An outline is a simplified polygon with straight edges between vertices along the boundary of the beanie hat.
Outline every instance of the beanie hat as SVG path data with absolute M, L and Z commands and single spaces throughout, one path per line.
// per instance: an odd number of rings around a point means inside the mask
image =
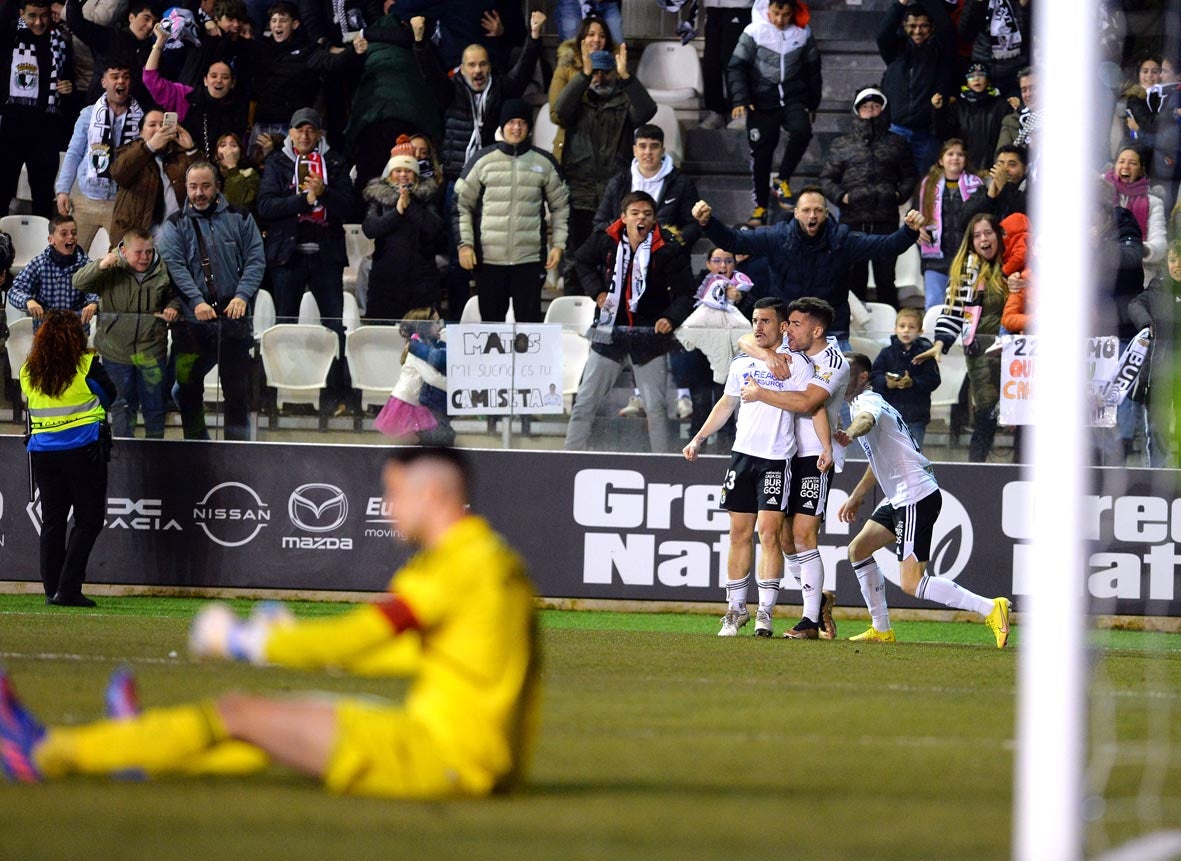
M 967 68 L 965 74 L 965 78 L 970 78 L 977 75 L 982 75 L 987 78 L 991 79 L 989 68 L 987 64 L 980 62 L 972 62 Z
M 888 104 L 888 100 L 882 91 L 876 87 L 870 87 L 862 88 L 856 95 L 853 102 L 853 110 L 856 113 L 860 105 L 866 101 L 874 101 L 880 104 L 884 107 Z
M 408 137 L 404 135 L 398 138 L 398 142 L 390 151 L 391 156 L 382 173 L 383 178 L 389 176 L 392 171 L 397 168 L 403 168 L 411 170 L 417 177 L 420 172 L 419 163 L 414 153 L 414 149 Z
M 499 121 L 499 128 L 503 128 L 505 124 L 514 119 L 522 119 L 531 128 L 533 123 L 532 114 L 532 110 L 528 104 L 524 100 L 515 98 L 513 99 L 508 99 L 502 104 Z

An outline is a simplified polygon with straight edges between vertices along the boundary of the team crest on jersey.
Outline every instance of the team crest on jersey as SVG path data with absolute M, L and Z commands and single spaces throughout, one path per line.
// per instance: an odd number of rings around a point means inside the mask
M 100 143 L 91 147 L 90 154 L 90 159 L 92 167 L 97 174 L 104 174 L 109 168 L 111 160 L 110 151 L 110 146 Z
M 831 369 L 821 369 L 817 364 L 813 365 L 815 376 L 825 382 L 832 382 L 833 372 Z

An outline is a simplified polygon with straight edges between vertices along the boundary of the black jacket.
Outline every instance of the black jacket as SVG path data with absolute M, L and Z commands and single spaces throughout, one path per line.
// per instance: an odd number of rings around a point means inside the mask
M 1099 335 L 1116 334 L 1123 342 L 1134 337 L 1141 327 L 1137 325 L 1130 307 L 1134 299 L 1143 293 L 1143 240 L 1141 230 L 1132 213 L 1126 207 L 1111 207 L 1111 217 L 1101 234 L 1096 247 L 1097 289 L 1096 313 L 1098 318 L 1092 331 Z
M 350 45 L 343 53 L 335 54 L 312 43 L 302 29 L 297 29 L 286 42 L 277 43 L 270 37 L 255 40 L 254 75 L 253 93 L 257 101 L 254 123 L 288 123 L 296 110 L 314 105 L 319 92 L 323 75 L 343 69 L 355 62 L 359 63 L 359 57 Z
M 689 251 L 701 235 L 701 229 L 691 211 L 698 199 L 697 189 L 693 178 L 674 167 L 665 178 L 657 203 L 656 216 L 657 222 L 665 228 L 670 226 L 677 229 L 679 242 Z M 604 229 L 620 217 L 622 199 L 631 189 L 631 171 L 630 167 L 609 179 L 593 222 L 593 229 L 597 231 Z
M 312 214 L 314 207 L 307 203 L 306 195 L 296 191 L 295 176 L 295 162 L 290 153 L 290 141 L 284 148 L 271 154 L 265 163 L 257 199 L 257 211 L 265 236 L 266 262 L 268 266 L 287 264 L 295 253 L 300 233 L 299 215 Z M 326 163 L 328 176 L 324 193 L 320 199 L 326 210 L 326 219 L 318 229 L 319 254 L 326 264 L 344 266 L 347 262 L 343 224 L 350 222 L 356 208 L 355 191 L 349 175 L 350 166 L 334 149 L 321 150 Z
M 887 65 L 882 81 L 882 89 L 888 100 L 892 122 L 908 129 L 930 129 L 932 108 L 930 101 L 933 94 L 953 92 L 951 80 L 956 64 L 955 34 L 943 0 L 922 0 L 917 4 L 927 11 L 934 28 L 933 36 L 917 47 L 901 29 L 906 8 L 893 2 L 884 17 L 876 39 L 880 55 Z
M 667 318 L 675 327 L 680 326 L 693 309 L 696 286 L 691 269 L 689 254 L 677 242 L 667 241 L 659 233 L 653 240 L 653 247 L 647 275 L 647 286 L 633 313 L 623 307 L 617 313 L 613 340 L 609 344 L 592 343 L 592 349 L 608 358 L 621 361 L 625 355 L 630 355 L 634 363 L 643 364 L 669 351 L 674 343 L 674 335 L 658 335 L 650 330 L 660 318 Z M 614 271 L 620 236 L 624 236 L 622 222 L 617 221 L 605 230 L 596 231 L 573 255 L 579 284 L 592 299 L 609 290 Z M 596 324 L 600 312 L 597 308 L 595 315 Z
M 468 145 L 473 133 L 476 95 L 467 84 L 461 73 L 450 79 L 441 67 L 433 45 L 427 40 L 414 43 L 414 55 L 422 73 L 436 100 L 444 112 L 444 127 L 440 160 L 446 177 L 459 177 L 467 160 Z M 473 152 L 493 144 L 503 101 L 521 96 L 531 79 L 540 51 L 541 41 L 529 38 L 516 64 L 507 74 L 493 73 L 488 87 L 480 132 L 481 143 Z
M 939 386 L 941 379 L 938 362 L 928 361 L 918 365 L 911 364 L 914 356 L 930 348 L 933 344 L 922 335 L 914 340 L 908 349 L 904 347 L 896 336 L 891 336 L 891 343 L 878 354 L 872 365 L 871 382 L 873 389 L 895 408 L 907 423 L 930 422 L 931 393 Z M 905 389 L 889 389 L 886 378 L 887 372 L 900 374 L 909 373 L 914 385 Z
M 820 173 L 820 184 L 825 197 L 841 209 L 841 221 L 845 223 L 897 225 L 898 221 L 898 206 L 911 196 L 918 178 L 909 144 L 902 136 L 888 131 L 889 123 L 886 114 L 871 119 L 855 119 L 852 132 L 835 139 L 830 146 L 828 159 Z M 849 196 L 848 204 L 842 201 L 845 194 Z
M 955 137 L 964 140 L 971 170 L 985 170 L 991 167 L 1003 120 L 1011 111 L 1008 101 L 998 93 L 976 97 L 971 100 L 965 98 L 961 95 L 950 107 L 945 103 L 943 109 L 933 110 L 933 131 L 941 142 Z
M 993 214 L 998 223 L 1014 213 L 1029 214 L 1027 201 L 1028 191 L 1028 178 L 1019 184 L 1007 183 L 996 198 L 989 197 L 988 192 L 991 182 L 986 178 L 984 184 L 965 202 L 961 218 L 961 224 L 965 229 L 968 222 L 977 214 L 985 212 Z
M 402 319 L 409 310 L 437 305 L 440 297 L 440 275 L 435 263 L 435 252 L 444 234 L 444 221 L 433 209 L 412 194 L 410 203 L 402 215 L 397 212 L 398 191 L 379 177 L 370 181 L 363 190 L 362 197 L 369 208 L 362 224 L 363 234 L 376 241 L 367 297 L 366 317 L 387 320 Z
M 103 92 L 101 82 L 102 72 L 109 57 L 119 57 L 131 62 L 131 94 L 146 113 L 157 105 L 142 81 L 143 68 L 154 43 L 154 33 L 143 40 L 137 39 L 130 31 L 125 22 L 115 26 L 99 25 L 86 18 L 83 13 L 83 3 L 71 0 L 65 5 L 65 21 L 71 32 L 89 48 L 94 56 L 94 73 L 86 96 L 90 104 L 96 102 Z
M 195 146 L 203 152 L 216 154 L 216 143 L 223 134 L 234 132 L 243 140 L 248 129 L 247 123 L 249 102 L 235 89 L 221 99 L 210 98 L 204 86 L 200 84 L 186 96 L 190 107 L 182 123 L 193 139 Z

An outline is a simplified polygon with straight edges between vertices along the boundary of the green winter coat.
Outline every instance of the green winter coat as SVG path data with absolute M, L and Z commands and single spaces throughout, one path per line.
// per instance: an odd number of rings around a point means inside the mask
M 145 361 L 164 361 L 167 351 L 167 323 L 154 315 L 169 307 L 180 312 L 183 305 L 163 261 L 157 253 L 142 283 L 138 281 L 124 259 L 119 254 L 116 265 L 106 270 L 99 269 L 99 260 L 90 262 L 73 274 L 72 284 L 76 290 L 99 294 L 100 308 L 96 328 L 96 347 L 102 359 L 121 364 L 141 364 Z

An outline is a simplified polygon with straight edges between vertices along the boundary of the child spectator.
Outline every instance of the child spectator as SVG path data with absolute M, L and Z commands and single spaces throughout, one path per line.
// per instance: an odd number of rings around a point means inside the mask
M 946 99 L 942 93 L 936 93 L 932 98 L 934 132 L 940 140 L 959 138 L 965 142 L 967 156 L 976 164 L 984 165 L 992 158 L 1004 119 L 1010 112 L 1010 103 L 990 84 L 988 68 L 984 63 L 974 63 L 969 66 L 965 75 L 966 82 L 956 98 Z
M 46 310 L 55 309 L 71 310 L 79 313 L 83 324 L 89 332 L 88 323 L 98 310 L 99 298 L 96 293 L 83 293 L 72 287 L 72 274 L 90 261 L 87 255 L 77 244 L 77 226 L 72 216 L 55 213 L 50 221 L 49 245 L 41 254 L 29 262 L 16 277 L 8 293 L 8 304 L 25 311 L 34 319 L 34 329 L 38 328 Z
M 992 79 L 1005 97 L 1016 95 L 1020 70 L 1030 63 L 1032 45 L 1030 0 L 968 0 L 957 23 L 960 39 L 973 40 L 972 61 L 979 63 L 987 63 L 993 71 Z
M 707 115 L 701 124 L 702 128 L 717 129 L 725 127 L 730 117 L 730 109 L 725 90 L 725 78 L 728 59 L 732 56 L 743 31 L 751 18 L 749 11 L 753 4 L 751 0 L 703 0 L 705 10 L 704 39 L 701 62 L 704 87 L 703 100 Z
M 753 199 L 752 224 L 766 224 L 770 192 L 770 171 L 781 128 L 788 136 L 775 184 L 776 197 L 783 208 L 793 208 L 790 179 L 806 151 L 812 136 L 812 118 L 819 106 L 822 92 L 821 57 L 808 24 L 810 12 L 801 0 L 757 0 L 752 10 L 752 21 L 743 32 L 727 67 L 727 78 L 734 120 L 745 116 L 752 163 Z
M 976 190 L 983 186 L 983 179 L 968 170 L 968 160 L 963 142 L 957 138 L 944 142 L 938 159 L 920 185 L 919 196 L 919 209 L 923 217 L 924 227 L 920 230 L 919 243 L 924 279 L 926 309 L 943 304 L 947 292 L 949 267 L 963 237 L 963 210 L 966 202 Z
M 429 409 L 437 424 L 433 429 L 420 431 L 418 435 L 420 444 L 450 446 L 456 438 L 447 413 L 447 389 L 445 380 L 447 355 L 446 334 L 440 327 L 437 315 L 433 315 L 432 320 L 411 337 L 408 344 L 408 352 L 439 373 L 440 378 L 424 379 L 419 394 L 420 404 Z
M 1154 117 L 1149 102 L 1149 93 L 1160 85 L 1164 58 L 1158 54 L 1149 54 L 1142 57 L 1137 66 L 1137 80 L 1124 90 L 1125 106 L 1122 118 L 1127 140 L 1138 140 L 1141 132 L 1151 131 Z
M 222 193 L 230 204 L 239 206 L 253 211 L 260 183 L 261 173 L 244 155 L 239 136 L 234 133 L 225 133 L 217 140 L 216 161 L 222 180 Z
M 1009 294 L 1002 314 L 1001 323 L 1004 330 L 1011 334 L 1024 334 L 1030 331 L 1035 310 L 1035 303 L 1030 270 L 1026 269 L 1009 275 L 1007 281 Z M 1138 299 L 1132 299 L 1133 306 Z
M 1145 285 L 1157 274 L 1165 256 L 1167 243 L 1163 196 L 1163 191 L 1158 188 L 1150 188 L 1145 170 L 1143 153 L 1138 147 L 1127 146 L 1119 151 L 1114 166 L 1103 174 L 1103 180 L 1111 186 L 1110 204 L 1128 209 L 1133 215 L 1141 231 L 1144 253 Z
M 921 450 L 925 437 L 926 428 L 930 420 L 931 394 L 940 384 L 941 378 L 937 362 L 912 363 L 916 356 L 932 347 L 931 341 L 922 336 L 923 314 L 918 308 L 903 308 L 898 311 L 891 343 L 877 355 L 872 365 L 871 382 L 874 389 L 900 413 L 917 445 Z
M 439 247 L 444 228 L 443 220 L 432 206 L 429 189 L 421 188 L 419 162 L 414 156 L 414 148 L 408 139 L 393 148 L 382 177 L 371 180 L 363 190 L 362 196 L 369 208 L 362 224 L 363 234 L 376 241 L 366 300 L 365 320 L 393 321 L 405 318 L 411 310 L 437 307 L 440 297 L 439 273 L 435 261 L 435 251 Z
M 375 420 L 375 428 L 390 437 L 403 444 L 431 444 L 430 440 L 443 435 L 450 429 L 446 416 L 440 417 L 421 401 L 424 388 L 429 386 L 431 390 L 446 392 L 446 375 L 427 361 L 411 352 L 410 345 L 423 339 L 437 341 L 440 326 L 438 313 L 432 308 L 416 308 L 405 313 L 400 329 L 408 344 L 401 357 L 402 369 L 389 399 Z

